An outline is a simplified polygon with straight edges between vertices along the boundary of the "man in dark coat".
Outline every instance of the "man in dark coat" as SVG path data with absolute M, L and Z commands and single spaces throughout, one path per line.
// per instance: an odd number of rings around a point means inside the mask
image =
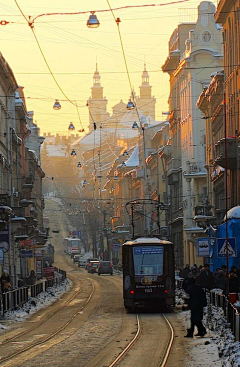
M 207 304 L 206 296 L 204 291 L 200 285 L 196 284 L 196 279 L 194 278 L 190 278 L 188 288 L 187 286 L 186 291 L 189 295 L 189 299 L 188 304 L 191 311 L 191 326 L 187 331 L 187 335 L 184 337 L 193 337 L 194 330 L 195 326 L 197 327 L 198 331 L 197 336 L 203 336 L 206 334 L 206 330 L 203 324 L 202 325 L 203 313 L 203 309 Z
M 185 279 L 189 278 L 188 277 L 188 275 L 191 270 L 189 265 L 188 263 L 185 267 L 185 268 L 182 269 L 181 276 Z
M 10 283 L 10 277 L 7 271 L 8 270 L 3 270 L 3 272 L 0 278 L 1 288 L 1 292 L 3 293 L 7 292 L 7 291 L 10 287 L 11 286 Z
M 201 285 L 201 287 L 207 289 L 207 290 L 211 290 L 214 286 L 214 276 L 212 272 L 210 270 L 209 264 L 205 264 L 204 267 L 199 274 L 198 278 L 197 279 L 197 283 Z

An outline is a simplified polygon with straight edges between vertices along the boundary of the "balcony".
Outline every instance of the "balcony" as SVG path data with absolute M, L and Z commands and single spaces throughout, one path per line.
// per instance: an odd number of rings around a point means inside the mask
M 212 210 L 212 206 L 210 205 L 206 205 L 202 206 L 196 206 L 195 209 L 195 215 L 193 219 L 197 223 L 198 227 L 204 228 L 204 229 L 208 227 L 211 224 L 215 224 L 216 219 L 217 218 L 213 216 Z
M 11 204 L 11 199 L 10 195 L 6 194 L 0 194 L 0 206 L 9 206 L 10 208 Z
M 28 227 L 35 226 L 37 225 L 37 221 L 34 217 L 30 216 L 26 216 L 25 219 L 26 217 L 27 225 Z
M 4 205 L 0 205 L 0 228 L 1 230 L 5 228 L 10 219 L 12 211 L 12 209 L 8 206 Z
M 173 185 L 175 183 L 179 181 L 179 173 L 181 170 L 181 164 L 179 159 L 172 158 L 168 163 L 167 166 L 167 171 L 168 183 L 169 185 Z
M 220 139 L 215 145 L 216 157 L 214 160 L 215 164 L 216 164 L 225 168 L 226 168 L 227 165 L 227 169 L 234 170 L 238 169 L 237 164 L 238 143 L 236 138 L 228 137 L 226 139 L 226 148 L 225 147 L 225 138 Z M 227 155 L 225 155 L 225 154 L 225 148 L 227 153 Z
M 25 240 L 29 237 L 26 231 L 26 228 L 20 227 L 22 228 L 18 228 L 14 234 L 14 238 L 16 242 L 23 241 L 21 240 Z
M 34 184 L 34 177 L 31 175 L 27 176 L 23 179 L 22 187 L 25 189 L 31 190 L 33 188 Z
M 184 174 L 184 177 L 187 178 L 203 178 L 207 176 L 207 172 L 205 168 L 203 168 L 203 166 L 202 162 L 197 162 L 199 163 L 191 163 L 189 164 L 189 168 L 187 170 Z
M 13 213 L 12 212 L 13 216 L 14 217 L 25 217 L 25 211 L 24 207 L 12 207 Z

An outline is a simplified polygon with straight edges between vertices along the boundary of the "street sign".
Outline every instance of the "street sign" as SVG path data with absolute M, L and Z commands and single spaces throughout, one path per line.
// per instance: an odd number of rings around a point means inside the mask
M 225 258 L 227 255 L 227 251 L 228 253 L 228 257 L 235 257 L 237 256 L 236 239 L 236 238 L 232 237 L 234 238 L 228 238 L 228 245 L 225 238 L 217 238 L 218 257 L 221 258 Z
M 198 256 L 205 257 L 209 257 L 210 255 L 210 238 L 198 238 L 197 243 L 197 250 Z
M 20 253 L 20 257 L 23 258 L 33 258 L 33 250 L 28 250 L 22 249 Z

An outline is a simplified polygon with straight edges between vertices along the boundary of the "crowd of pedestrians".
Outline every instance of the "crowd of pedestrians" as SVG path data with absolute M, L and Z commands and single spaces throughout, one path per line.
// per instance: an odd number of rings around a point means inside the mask
M 226 294 L 227 288 L 228 286 L 228 293 L 239 293 L 240 289 L 240 269 L 237 269 L 236 266 L 232 266 L 228 275 L 228 283 L 227 280 L 227 269 L 225 265 L 216 269 L 215 274 L 210 270 L 209 263 L 198 267 L 195 263 L 193 267 L 191 267 L 187 264 L 184 268 L 180 270 L 179 275 L 183 279 L 183 288 L 189 296 L 188 302 L 188 306 L 191 312 L 191 325 L 189 329 L 187 329 L 187 335 L 184 337 L 192 338 L 193 336 L 195 325 L 198 330 L 197 336 L 204 336 L 206 333 L 206 329 L 202 323 L 203 315 L 203 309 L 207 304 L 205 290 L 210 290 L 214 288 L 222 289 L 223 294 Z
M 193 267 L 191 267 L 187 264 L 184 268 L 179 271 L 179 276 L 184 279 L 183 284 L 183 288 L 186 288 L 188 284 L 190 278 L 194 278 L 196 283 L 200 285 L 203 288 L 209 290 L 216 288 L 223 290 L 223 294 L 226 294 L 227 288 L 227 270 L 226 265 L 222 265 L 221 268 L 216 269 L 215 273 L 211 272 L 208 264 L 197 266 L 195 263 Z M 228 285 L 229 289 L 228 290 L 229 293 L 240 293 L 240 269 L 233 265 L 229 271 L 228 278 Z

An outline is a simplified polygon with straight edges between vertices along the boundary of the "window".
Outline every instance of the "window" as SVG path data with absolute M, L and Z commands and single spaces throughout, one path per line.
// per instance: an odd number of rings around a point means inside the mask
M 159 276 L 163 274 L 163 260 L 164 248 L 161 246 L 144 246 L 140 247 L 134 247 L 133 252 L 134 250 L 133 256 L 134 254 L 134 265 L 135 275 L 139 275 L 143 276 L 152 275 Z

